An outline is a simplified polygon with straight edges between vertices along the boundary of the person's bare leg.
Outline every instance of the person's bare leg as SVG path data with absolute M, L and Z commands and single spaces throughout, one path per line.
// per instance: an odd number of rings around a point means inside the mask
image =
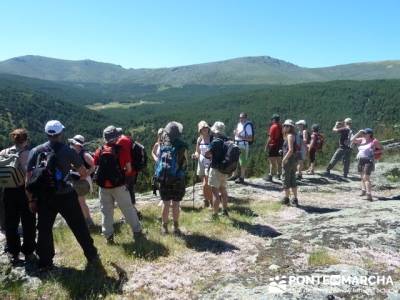
M 86 203 L 86 200 L 84 196 L 80 196 L 79 198 L 78 196 L 80 206 L 85 220 L 90 219 L 91 219 L 90 212 L 90 211 Z
M 245 178 L 246 170 L 246 168 L 245 167 L 241 167 L 240 172 L 240 176 L 243 180 Z
M 227 209 L 228 205 L 228 196 L 227 192 L 226 187 L 221 187 L 220 190 L 222 202 L 222 205 L 223 209 Z
M 303 160 L 299 160 L 298 162 L 297 169 L 297 173 L 300 177 L 302 174 L 302 173 L 304 162 Z
M 286 199 L 287 198 L 291 197 L 290 196 L 290 189 L 284 189 Z
M 362 193 L 363 192 L 365 193 L 367 191 L 365 181 L 365 176 L 363 172 L 360 173 L 361 179 L 361 183 L 360 181 Z
M 295 198 L 297 199 L 298 195 L 297 191 L 297 187 L 291 189 L 294 197 Z
M 276 164 L 277 168 L 278 176 L 281 176 L 282 174 L 282 157 L 277 157 L 276 160 Z
M 367 195 L 371 195 L 372 191 L 372 185 L 370 180 L 370 176 L 365 174 L 364 175 L 364 181 L 366 189 L 366 191 Z
M 220 192 L 219 188 L 213 187 L 212 186 L 213 200 L 213 212 L 214 214 L 218 214 L 219 210 L 220 201 L 219 192 Z
M 203 192 L 205 200 L 209 202 L 212 207 L 213 199 L 213 195 L 212 191 L 211 186 L 208 185 L 208 176 L 204 176 L 203 183 Z
M 162 222 L 163 224 L 167 224 L 168 223 L 169 215 L 169 209 L 171 204 L 170 202 L 172 201 L 163 201 L 162 216 Z

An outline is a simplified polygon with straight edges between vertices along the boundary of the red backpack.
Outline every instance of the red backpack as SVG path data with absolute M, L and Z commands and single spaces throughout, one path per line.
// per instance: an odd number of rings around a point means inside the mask
M 324 136 L 321 134 L 317 132 L 313 133 L 316 135 L 316 144 L 315 148 L 319 151 L 322 151 L 324 143 Z
M 375 160 L 380 160 L 382 157 L 383 153 L 383 149 L 382 147 L 378 147 L 377 144 L 378 143 L 380 142 L 376 139 L 374 139 L 372 143 L 373 143 L 374 157 Z

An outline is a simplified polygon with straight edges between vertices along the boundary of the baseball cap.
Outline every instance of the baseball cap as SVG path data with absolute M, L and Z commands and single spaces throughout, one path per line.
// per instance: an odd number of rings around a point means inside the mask
M 306 125 L 306 121 L 304 120 L 300 120 L 296 122 L 296 125 L 304 125 L 305 126 Z
M 280 120 L 280 116 L 277 114 L 273 114 L 271 120 L 278 121 Z
M 369 128 L 366 128 L 363 130 L 365 134 L 373 134 L 373 129 Z
M 247 113 L 243 112 L 241 112 L 239 116 L 239 118 L 247 118 Z
M 65 128 L 61 122 L 57 120 L 51 120 L 47 122 L 45 126 L 45 133 L 50 136 L 54 136 L 60 134 Z
M 293 120 L 289 119 L 287 119 L 283 124 L 283 126 L 290 126 L 294 127 L 295 125 Z
M 111 125 L 107 127 L 103 130 L 103 137 L 104 139 L 107 143 L 116 140 L 120 135 L 120 134 L 115 126 Z
M 68 139 L 68 140 L 71 144 L 78 145 L 82 147 L 83 147 L 85 142 L 85 138 L 81 135 L 75 135 L 72 139 Z

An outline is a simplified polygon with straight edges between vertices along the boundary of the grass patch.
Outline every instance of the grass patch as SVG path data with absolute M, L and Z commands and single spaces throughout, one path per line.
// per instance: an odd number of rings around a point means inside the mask
M 81 249 L 68 227 L 60 226 L 54 229 L 54 239 L 56 250 L 55 262 L 57 268 L 41 278 L 42 283 L 38 289 L 30 291 L 24 288 L 23 282 L 2 283 L 0 294 L 1 298 L 17 299 L 38 298 L 71 299 L 95 299 L 100 298 L 109 299 L 118 298 L 122 293 L 122 286 L 134 269 L 149 263 L 157 264 L 167 258 L 172 258 L 178 256 L 189 249 L 199 252 L 209 252 L 217 254 L 240 249 L 227 240 L 244 233 L 269 238 L 279 235 L 273 228 L 256 223 L 257 217 L 263 217 L 275 213 L 281 209 L 281 205 L 277 202 L 265 201 L 252 202 L 241 199 L 232 199 L 229 205 L 230 218 L 221 216 L 217 221 L 211 219 L 211 209 L 194 208 L 188 203 L 182 203 L 180 223 L 184 234 L 180 237 L 169 235 L 164 236 L 160 234 L 161 222 L 161 208 L 154 205 L 146 205 L 140 209 L 144 217 L 142 223 L 146 236 L 146 240 L 135 243 L 129 226 L 120 222 L 115 224 L 115 245 L 107 245 L 99 229 L 91 234 L 101 257 L 103 267 L 86 269 L 86 262 Z M 118 222 L 122 213 L 116 208 L 114 220 Z M 93 215 L 95 223 L 100 224 L 101 218 L 100 213 Z M 143 290 L 143 297 L 151 297 L 147 292 Z
M 384 174 L 389 181 L 392 182 L 400 182 L 400 169 L 396 167 L 397 168 L 392 169 Z
M 108 109 L 128 109 L 133 107 L 137 107 L 143 105 L 153 105 L 160 104 L 163 102 L 149 101 L 145 101 L 141 100 L 138 102 L 124 103 L 116 102 L 112 102 L 105 104 L 101 103 L 97 103 L 90 105 L 85 106 L 89 109 L 97 111 Z
M 324 248 L 320 248 L 310 253 L 308 260 L 308 264 L 311 266 L 319 266 L 334 265 L 339 263 L 338 259 L 330 255 L 328 251 Z

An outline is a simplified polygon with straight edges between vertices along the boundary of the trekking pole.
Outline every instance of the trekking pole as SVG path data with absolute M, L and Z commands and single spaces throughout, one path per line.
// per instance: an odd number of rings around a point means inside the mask
M 196 168 L 195 170 L 196 164 L 196 160 L 193 155 L 192 158 L 192 169 L 193 173 L 192 180 L 193 181 L 192 184 L 192 198 L 193 210 L 195 206 L 195 204 L 194 206 L 195 198 L 195 191 L 196 175 Z

